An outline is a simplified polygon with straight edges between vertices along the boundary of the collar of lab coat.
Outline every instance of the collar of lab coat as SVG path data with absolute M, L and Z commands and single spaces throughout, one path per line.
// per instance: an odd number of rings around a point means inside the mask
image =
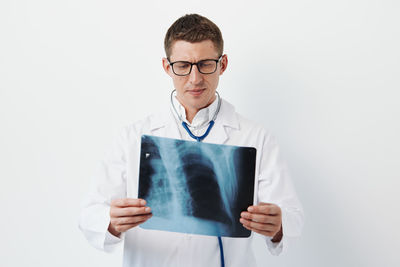
M 223 144 L 228 140 L 230 131 L 228 128 L 236 129 L 238 130 L 240 126 L 235 109 L 230 103 L 222 99 L 221 107 L 218 115 L 215 121 L 215 124 L 212 129 L 209 135 L 205 138 L 204 142 L 210 143 Z M 182 127 L 180 122 L 173 113 L 174 112 L 171 107 L 168 112 L 165 112 L 153 115 L 150 122 L 150 130 L 152 135 L 178 139 L 181 139 L 182 137 L 177 127 Z
M 213 117 L 218 107 L 218 98 L 214 98 L 216 99 L 207 107 L 203 108 L 197 112 L 192 121 L 192 123 L 189 122 L 186 117 L 186 113 L 185 109 L 181 103 L 177 100 L 176 96 L 172 98 L 173 102 L 172 100 L 171 106 L 174 105 L 178 113 L 184 120 L 187 124 L 188 126 L 191 130 L 206 122 L 208 123 Z M 179 121 L 179 116 L 178 118 L 176 114 L 174 111 L 174 115 Z

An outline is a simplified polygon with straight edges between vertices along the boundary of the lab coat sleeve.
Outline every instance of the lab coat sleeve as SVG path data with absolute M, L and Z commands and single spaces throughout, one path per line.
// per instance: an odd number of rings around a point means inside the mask
M 79 223 L 79 227 L 91 245 L 98 249 L 110 252 L 123 240 L 123 235 L 119 238 L 112 235 L 108 232 L 108 228 L 110 221 L 110 206 L 111 200 L 126 197 L 126 155 L 127 131 L 123 131 L 116 139 L 110 151 L 101 163 L 96 172 L 92 182 L 90 194 L 83 200 Z
M 281 209 L 282 213 L 282 219 L 283 237 L 281 241 L 277 243 L 271 242 L 271 237 L 264 237 L 270 252 L 274 255 L 278 255 L 285 251 L 289 242 L 300 236 L 304 222 L 304 216 L 302 206 L 298 199 L 285 162 L 282 160 L 277 142 L 271 135 L 265 134 L 261 152 L 259 173 L 258 182 L 258 202 L 271 203 L 278 205 Z

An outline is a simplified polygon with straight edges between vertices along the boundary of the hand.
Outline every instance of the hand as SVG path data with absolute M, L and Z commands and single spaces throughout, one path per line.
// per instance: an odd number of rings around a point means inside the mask
M 125 198 L 123 199 L 118 199 L 112 200 L 110 208 L 110 223 L 108 229 L 109 232 L 115 236 L 119 237 L 121 233 L 133 228 L 146 221 L 152 216 L 150 207 L 146 207 L 146 201 L 142 199 Z
M 247 211 L 242 212 L 241 215 L 240 221 L 246 229 L 256 232 L 265 236 L 273 237 L 272 240 L 274 242 L 279 242 L 282 238 L 283 234 L 282 227 L 282 215 L 280 207 L 274 204 L 265 203 L 261 203 L 258 205 L 248 207 Z

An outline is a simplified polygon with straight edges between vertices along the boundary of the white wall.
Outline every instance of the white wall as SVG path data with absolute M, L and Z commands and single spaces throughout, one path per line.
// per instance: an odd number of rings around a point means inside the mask
M 0 5 L 0 215 L 0 266 L 120 266 L 122 253 L 106 254 L 90 247 L 77 228 L 80 201 L 88 189 L 90 177 L 115 133 L 123 126 L 144 116 L 159 105 L 167 103 L 172 84 L 161 68 L 162 47 L 164 34 L 171 23 L 185 13 L 198 12 L 215 21 L 223 33 L 229 58 L 229 69 L 221 78 L 219 93 L 235 104 L 240 113 L 261 122 L 277 136 L 290 167 L 293 179 L 306 211 L 306 224 L 302 238 L 292 246 L 287 255 L 279 257 L 269 256 L 258 239 L 255 244 L 258 258 L 263 266 L 400 266 L 399 196 L 400 162 L 399 96 L 400 56 L 400 4 L 397 0 L 277 1 L 222 1 L 149 1 L 145 4 L 134 1 L 74 0 L 66 1 L 36 0 L 1 0 Z

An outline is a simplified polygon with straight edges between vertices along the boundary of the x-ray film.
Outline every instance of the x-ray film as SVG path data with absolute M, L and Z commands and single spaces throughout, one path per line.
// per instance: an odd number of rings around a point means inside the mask
M 140 169 L 139 178 L 139 188 L 138 197 L 147 200 L 147 204 L 152 210 L 153 215 L 147 222 L 141 224 L 141 228 L 206 235 L 233 237 L 250 237 L 250 231 L 244 228 L 239 221 L 241 212 L 253 204 L 256 148 L 212 144 L 143 135 L 141 142 Z

